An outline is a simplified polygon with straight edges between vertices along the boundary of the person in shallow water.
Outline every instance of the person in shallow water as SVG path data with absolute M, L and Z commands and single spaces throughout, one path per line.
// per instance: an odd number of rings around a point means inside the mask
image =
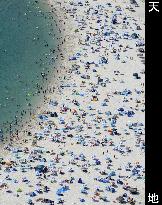
M 57 44 L 62 44 L 62 41 L 61 30 L 58 30 L 60 34 L 58 36 L 55 32 L 54 34 L 54 30 L 53 26 L 57 23 L 51 14 L 47 14 L 47 12 L 42 10 L 41 13 L 41 18 L 43 17 L 45 21 L 45 23 L 50 31 L 51 32 L 45 32 L 49 35 L 46 36 L 47 40 L 42 41 L 41 37 L 37 37 L 37 46 L 40 41 L 40 45 L 44 46 L 45 49 L 46 47 L 46 53 L 43 54 L 45 55 L 49 53 L 50 54 L 50 58 L 53 59 L 50 66 L 52 67 L 59 56 L 57 53 L 57 49 L 60 49 L 60 46 L 56 46 L 52 48 L 51 46 L 53 46 L 52 44 L 48 42 L 50 37 L 52 39 L 52 43 L 54 38 L 57 39 Z M 15 103 L 17 100 L 17 96 L 15 97 L 10 96 L 9 99 L 7 96 L 7 100 L 9 103 L 14 102 L 11 104 L 17 106 L 13 109 L 12 107 L 12 112 L 9 111 L 12 121 L 8 120 L 4 122 L 3 121 L 1 125 L 1 118 L 0 121 L 0 128 L 3 129 L 4 134 L 6 135 L 6 130 L 8 133 L 9 129 L 9 124 L 16 124 L 17 128 L 21 123 L 23 118 L 24 120 L 27 114 L 32 112 L 28 111 L 31 110 L 31 107 L 26 109 L 26 112 L 23 111 L 25 110 L 21 110 L 24 106 L 23 107 L 21 103 L 16 105 Z M 27 96 L 28 97 L 23 99 L 27 102 L 24 104 L 31 106 L 32 104 L 32 96 L 36 98 L 37 97 L 38 98 L 42 93 L 46 93 L 47 91 L 46 89 L 41 91 L 39 88 L 41 84 L 40 80 L 37 82 L 34 80 L 36 80 L 40 79 L 39 75 L 36 76 L 38 77 L 33 80 L 32 81 L 30 85 L 33 84 L 37 84 L 38 87 L 37 90 L 27 95 Z M 27 14 L 21 19 L 23 19 L 27 22 L 26 26 L 31 20 L 32 16 L 30 15 L 31 16 L 28 15 L 31 8 L 28 8 L 28 6 L 24 8 L 28 10 L 24 13 Z M 49 81 L 48 76 L 49 75 L 50 77 L 51 68 L 50 70 L 46 70 L 46 72 L 40 72 L 40 76 L 42 76 L 45 81 Z M 24 82 L 23 76 L 19 73 L 17 73 L 16 77 L 18 82 L 23 86 Z M 40 57 L 40 60 L 36 61 L 35 64 L 38 64 L 40 68 L 45 65 L 44 64 L 44 59 Z M 41 34 L 37 31 L 41 31 L 41 24 L 40 26 L 36 26 L 35 33 L 35 34 L 39 36 Z M 13 110 L 17 109 L 16 114 L 18 117 L 17 121 L 13 122 L 13 121 L 15 117 L 13 117 Z M 14 19 L 14 17 L 11 19 L 15 22 L 17 17 L 16 11 L 15 9 L 15 14 L 13 13 L 13 17 L 14 15 L 16 16 Z M 30 5 L 35 7 L 35 6 L 39 4 L 39 2 L 32 2 L 34 3 Z M 38 12 L 35 18 L 39 19 L 39 12 L 37 11 Z M 36 110 L 36 109 L 37 108 L 32 106 L 33 112 Z M 47 62 L 48 64 L 50 59 L 46 56 Z M 5 55 L 8 56 L 8 52 L 6 48 L 6 50 Z M 23 13 L 23 9 L 22 8 L 22 12 L 18 12 L 20 13 L 20 17 Z M 7 105 L 5 109 L 10 109 Z M 14 6 L 14 1 L 11 5 L 11 9 L 13 4 Z M 28 89 L 28 84 L 26 84 L 26 88 Z M 22 27 L 19 23 L 18 27 Z M 45 44 L 42 42 L 46 42 Z M 13 34 L 14 36 L 14 31 Z M 24 37 L 25 39 L 25 34 Z M 1 91 L 2 92 L 3 88 Z

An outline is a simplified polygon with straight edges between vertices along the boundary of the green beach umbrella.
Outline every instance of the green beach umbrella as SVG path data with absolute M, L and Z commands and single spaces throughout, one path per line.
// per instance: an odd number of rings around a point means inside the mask
M 22 191 L 21 187 L 20 189 L 19 187 L 17 190 L 18 193 L 21 193 Z

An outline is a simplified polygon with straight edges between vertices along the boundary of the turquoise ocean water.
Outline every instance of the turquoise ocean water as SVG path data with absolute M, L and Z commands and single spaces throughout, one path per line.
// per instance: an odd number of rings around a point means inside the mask
M 38 87 L 43 86 L 45 83 L 41 73 L 46 74 L 52 71 L 54 60 L 54 51 L 57 45 L 56 36 L 57 38 L 57 27 L 48 7 L 44 2 L 47 2 L 43 0 L 33 1 L 35 0 L 0 0 L 0 129 L 3 129 L 4 134 L 9 128 L 10 123 L 13 127 L 17 125 L 17 121 L 22 113 L 22 110 L 29 109 L 30 105 L 34 106 L 40 99 L 37 94 Z

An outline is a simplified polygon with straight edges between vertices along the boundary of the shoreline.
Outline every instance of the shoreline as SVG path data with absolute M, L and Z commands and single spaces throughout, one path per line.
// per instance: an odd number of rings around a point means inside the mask
M 55 79 L 55 75 L 59 76 L 58 75 L 58 72 L 62 72 L 64 71 L 60 69 L 60 70 L 57 68 L 60 63 L 58 59 L 61 53 L 62 47 L 63 45 L 61 40 L 65 39 L 63 32 L 63 30 L 60 36 L 57 34 L 57 39 L 58 43 L 57 44 L 57 48 L 54 56 L 52 57 L 55 58 L 55 63 L 52 65 L 50 66 L 54 67 L 50 71 L 53 76 L 50 77 L 48 73 L 48 82 L 43 82 L 45 83 L 41 86 L 44 88 L 38 98 L 38 96 L 37 97 L 37 101 L 33 108 L 31 108 L 31 114 L 28 116 L 24 116 L 22 121 L 18 126 L 14 132 L 12 134 L 13 139 L 10 141 L 13 142 L 16 137 L 16 143 L 18 139 L 20 140 L 24 140 L 22 136 L 27 134 L 27 130 L 30 129 L 32 123 L 38 114 L 43 112 L 43 106 L 44 102 L 48 100 L 46 96 L 50 94 L 48 88 L 51 87 L 50 89 L 54 91 L 52 81 L 58 81 L 58 79 Z M 56 25 L 59 29 L 60 26 L 62 29 L 63 25 L 62 23 L 62 26 L 60 20 L 61 19 L 57 19 L 57 13 L 56 16 L 54 15 Z M 7 139 L 8 137 L 8 140 L 5 140 L 0 146 L 0 147 L 4 146 L 9 143 L 10 143 L 9 134 L 10 133 L 8 133 L 5 138 Z M 51 4 L 45 1 L 44 4 L 49 7 L 49 13 L 53 13 L 50 11 L 52 11 Z M 28 108 L 24 110 L 27 113 L 29 113 L 29 108 L 30 110 L 29 106 Z M 18 130 L 19 134 L 17 138 L 16 136 L 16 133 Z M 61 32 L 60 28 L 59 31 L 56 32 L 60 33 Z M 13 143 L 13 147 L 17 145 Z M 41 103 L 39 98 L 42 98 L 41 101 Z M 20 143 L 21 144 L 19 140 L 18 144 Z M 63 17 L 62 19 L 61 21 L 63 21 Z M 64 70 L 66 73 L 67 71 Z M 26 126 L 24 125 L 29 124 Z M 59 36 L 59 40 L 58 37 L 58 35 Z M 35 94 L 36 95 L 38 95 L 39 94 Z M 27 119 L 30 118 L 30 120 Z M 43 93 L 46 92 L 48 93 Z

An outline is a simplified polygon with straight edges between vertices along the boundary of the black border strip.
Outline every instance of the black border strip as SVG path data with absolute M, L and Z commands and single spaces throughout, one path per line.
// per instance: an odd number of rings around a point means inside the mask
M 160 59 L 162 59 L 162 48 L 161 44 L 162 38 L 162 31 L 161 12 L 162 14 L 161 3 L 159 0 L 159 7 L 158 5 L 159 12 L 155 11 L 149 12 L 150 8 L 150 2 L 158 2 L 158 0 L 146 0 L 145 8 L 146 16 L 146 75 L 146 132 L 146 204 L 153 204 L 148 202 L 148 197 L 149 193 L 152 194 L 156 193 L 159 197 L 159 204 L 161 204 L 162 202 L 160 198 L 160 193 L 162 189 L 161 184 L 161 175 L 162 171 L 161 164 L 162 160 L 161 159 L 162 155 L 161 153 L 162 147 L 160 141 L 160 139 L 162 136 L 161 132 L 162 124 L 162 82 L 161 68 L 162 70 Z

